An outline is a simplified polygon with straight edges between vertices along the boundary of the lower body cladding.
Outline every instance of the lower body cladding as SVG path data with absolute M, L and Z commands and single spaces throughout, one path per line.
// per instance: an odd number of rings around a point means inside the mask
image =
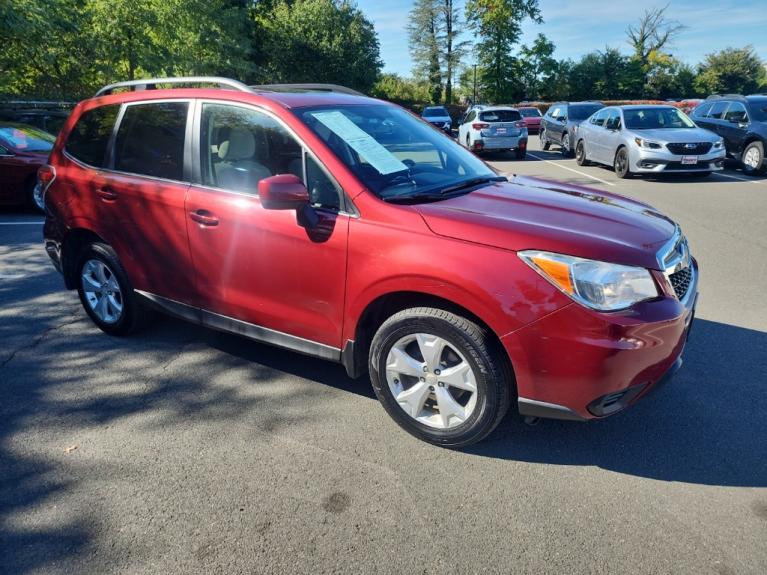
M 647 150 L 631 150 L 630 155 L 630 170 L 635 173 L 687 173 L 721 171 L 724 167 L 725 155 L 723 150 L 698 156 L 693 155 L 687 156 L 676 155 L 666 152 L 658 152 Z
M 609 416 L 631 405 L 674 374 L 681 365 L 681 357 L 693 319 L 697 296 L 697 269 L 686 296 L 680 301 L 668 298 L 643 302 L 624 312 L 602 313 L 593 311 L 574 303 L 504 337 L 502 341 L 514 366 L 517 384 L 519 411 L 522 415 L 581 421 Z
M 474 140 L 473 145 L 473 150 L 508 150 L 522 148 L 527 148 L 527 134 L 516 136 L 482 136 L 482 138 Z

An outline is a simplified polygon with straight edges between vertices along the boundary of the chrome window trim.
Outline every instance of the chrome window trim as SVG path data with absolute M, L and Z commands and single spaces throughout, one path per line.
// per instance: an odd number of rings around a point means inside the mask
M 273 345 L 308 355 L 340 363 L 341 357 L 341 349 L 318 342 L 210 311 L 142 290 L 134 290 L 141 296 L 163 310 L 173 315 L 208 328 L 243 336 L 249 339 Z

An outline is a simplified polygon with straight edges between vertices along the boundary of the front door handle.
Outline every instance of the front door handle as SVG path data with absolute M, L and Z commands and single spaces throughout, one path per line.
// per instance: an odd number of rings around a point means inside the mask
M 201 225 L 211 227 L 219 225 L 219 219 L 213 214 L 207 210 L 202 209 L 190 212 L 191 219 Z
M 96 193 L 102 200 L 109 201 L 114 201 L 118 198 L 118 194 L 109 188 L 97 188 Z

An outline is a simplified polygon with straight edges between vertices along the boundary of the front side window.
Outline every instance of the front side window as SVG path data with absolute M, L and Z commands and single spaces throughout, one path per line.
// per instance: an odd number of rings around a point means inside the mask
M 470 152 L 400 108 L 383 104 L 365 104 L 361 105 L 338 105 L 296 109 L 297 116 L 316 134 L 322 139 L 335 154 L 358 178 L 370 190 L 386 201 L 434 201 L 454 194 L 467 193 L 471 187 L 482 182 L 506 179 L 497 175 L 490 168 Z
M 188 102 L 156 102 L 127 105 L 119 126 L 114 145 L 114 169 L 119 171 L 178 181 L 183 180 L 183 162 Z
M 64 150 L 77 160 L 94 167 L 104 167 L 107 146 L 112 133 L 119 109 L 119 105 L 108 105 L 86 111 L 80 118 L 70 133 Z
M 702 118 L 706 117 L 713 104 L 709 102 L 710 103 L 704 103 L 698 106 L 693 110 L 692 115 L 693 117 Z
M 591 117 L 590 123 L 597 126 L 603 126 L 608 115 L 608 110 L 604 109 L 593 115 Z
M 611 109 L 608 113 L 604 123 L 604 127 L 609 130 L 619 130 L 621 123 L 620 114 L 619 110 L 615 109 Z
M 724 120 L 731 122 L 737 122 L 741 123 L 749 121 L 748 120 L 746 109 L 742 103 L 738 102 L 731 103 L 724 116 Z
M 292 174 L 302 179 L 306 185 L 312 206 L 336 210 L 340 208 L 340 190 L 310 154 L 305 153 L 301 144 L 279 122 L 268 115 L 252 109 L 222 104 L 203 104 L 201 143 L 203 185 L 256 195 L 258 191 L 258 182 L 267 177 L 280 174 Z
M 646 108 L 642 108 L 624 109 L 625 128 L 633 130 L 661 129 L 670 128 L 668 129 L 694 128 L 695 124 L 682 112 L 674 108 Z
M 716 101 L 706 115 L 705 117 L 711 119 L 721 119 L 721 118 L 728 106 L 730 102 L 722 101 Z

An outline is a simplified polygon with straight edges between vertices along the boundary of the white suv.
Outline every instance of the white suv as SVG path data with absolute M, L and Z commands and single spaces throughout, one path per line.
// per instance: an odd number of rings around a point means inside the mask
M 517 159 L 523 159 L 526 154 L 528 131 L 519 111 L 513 108 L 505 107 L 485 107 L 481 109 L 472 109 L 463 120 L 458 129 L 458 140 L 461 144 L 477 153 L 486 150 L 506 150 L 515 151 Z

